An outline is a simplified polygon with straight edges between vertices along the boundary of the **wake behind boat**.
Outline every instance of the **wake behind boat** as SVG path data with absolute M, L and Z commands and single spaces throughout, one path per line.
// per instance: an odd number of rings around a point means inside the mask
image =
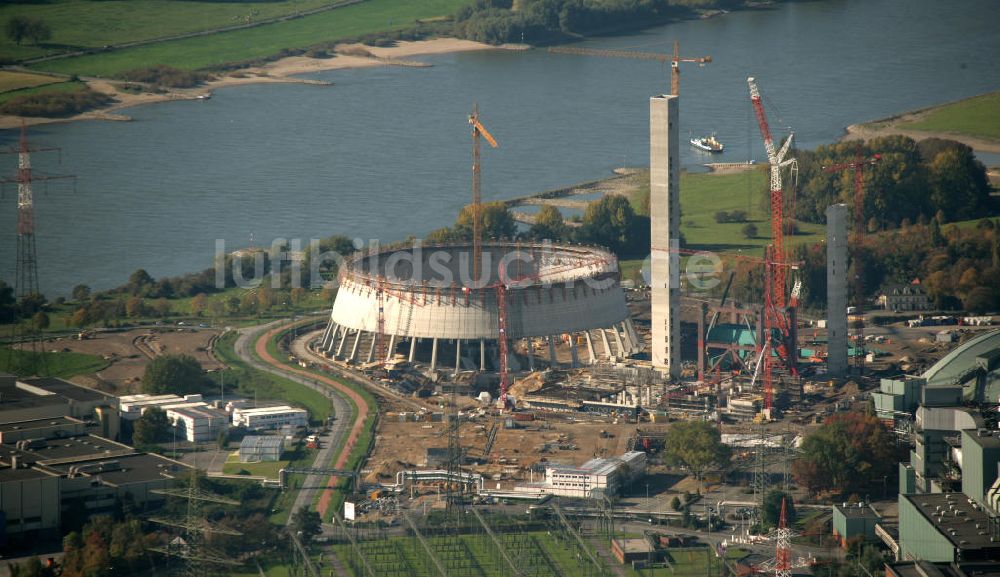
M 690 141 L 691 145 L 700 150 L 712 153 L 721 153 L 724 149 L 724 145 L 717 140 L 714 134 L 710 136 L 698 138 L 691 138 Z

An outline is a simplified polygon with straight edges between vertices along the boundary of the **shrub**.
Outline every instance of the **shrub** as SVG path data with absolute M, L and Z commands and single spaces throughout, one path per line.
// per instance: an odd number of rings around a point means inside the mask
M 124 80 L 174 88 L 188 88 L 197 86 L 212 77 L 208 74 L 201 72 L 183 70 L 165 65 L 157 65 L 149 67 L 135 69 L 123 72 L 119 76 Z
M 106 94 L 92 90 L 88 87 L 82 86 L 79 90 L 68 92 L 55 92 L 30 94 L 14 98 L 0 106 L 0 114 L 28 117 L 62 118 L 71 116 L 110 104 L 115 100 Z

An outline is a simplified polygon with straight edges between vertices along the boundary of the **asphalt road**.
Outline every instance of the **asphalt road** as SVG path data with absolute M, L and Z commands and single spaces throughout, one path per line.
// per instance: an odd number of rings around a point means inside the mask
M 320 437 L 320 448 L 312 466 L 316 468 L 329 468 L 333 466 L 336 450 L 347 437 L 355 420 L 355 412 L 349 400 L 339 392 L 317 381 L 305 378 L 295 373 L 263 362 L 253 355 L 254 344 L 263 333 L 288 321 L 284 319 L 263 325 L 241 329 L 234 347 L 236 354 L 245 362 L 256 369 L 289 379 L 313 389 L 329 398 L 333 406 L 335 418 L 327 433 Z M 328 477 L 323 475 L 308 475 L 293 504 L 292 513 L 303 506 L 311 506 L 318 491 L 326 486 Z M 293 517 L 290 513 L 285 525 L 290 525 Z

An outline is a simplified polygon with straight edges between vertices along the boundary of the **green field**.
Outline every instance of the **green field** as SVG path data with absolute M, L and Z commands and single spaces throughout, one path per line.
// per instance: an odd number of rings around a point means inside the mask
M 928 112 L 919 120 L 897 124 L 898 128 L 912 130 L 960 134 L 1000 141 L 1000 92 L 994 92 L 938 107 Z
M 49 75 L 4 70 L 0 72 L 0 93 L 34 87 L 61 81 L 61 78 L 49 76 Z
M 177 0 L 109 0 L 97 2 L 90 0 L 51 0 L 44 2 L 8 2 L 0 5 L 0 22 L 14 16 L 26 16 L 43 19 L 52 30 L 52 38 L 40 46 L 16 45 L 5 36 L 0 40 L 0 53 L 9 58 L 24 59 L 79 49 L 93 48 L 214 29 L 245 23 L 248 17 L 259 21 L 332 4 L 334 0 L 278 0 L 269 2 L 251 1 L 228 1 L 224 2 Z
M 90 374 L 102 370 L 108 366 L 106 361 L 97 356 L 72 352 L 46 352 L 40 353 L 43 357 L 48 376 L 63 378 L 68 378 L 82 374 Z M 23 367 L 29 364 L 31 352 L 1 347 L 0 352 L 0 373 L 20 373 L 19 367 Z
M 233 349 L 236 338 L 236 331 L 230 331 L 217 340 L 215 349 L 217 357 L 231 367 L 247 371 L 251 374 L 262 398 L 266 397 L 286 401 L 306 408 L 310 414 L 310 420 L 317 423 L 325 422 L 331 412 L 331 404 L 325 396 L 305 386 L 292 381 L 263 371 L 259 371 L 250 367 L 237 357 Z
M 767 185 L 767 173 L 760 168 L 735 174 L 707 174 L 683 173 L 681 179 L 681 227 L 689 248 L 722 252 L 743 251 L 761 256 L 763 247 L 770 242 L 770 214 L 762 209 L 759 201 Z M 744 210 L 749 214 L 748 220 L 758 227 L 758 236 L 749 240 L 741 233 L 745 223 L 716 223 L 714 218 L 716 211 Z M 786 235 L 786 247 L 790 249 L 794 245 L 821 241 L 826 229 L 821 224 L 799 223 L 800 233 L 790 237 Z
M 73 92 L 83 89 L 87 84 L 77 81 L 67 81 L 61 82 L 57 81 L 50 83 L 17 89 L 15 89 L 0 93 L 0 104 L 6 103 L 12 99 L 33 94 L 43 93 L 50 94 L 64 92 Z
M 249 29 L 221 33 L 208 36 L 184 39 L 41 63 L 36 68 L 50 71 L 95 76 L 111 76 L 126 70 L 161 64 L 192 70 L 274 56 L 284 49 L 305 47 L 373 33 L 402 29 L 412 26 L 417 19 L 425 19 L 450 14 L 467 0 L 368 0 L 360 4 L 341 8 L 306 17 L 269 24 Z M 229 2 L 209 5 L 233 6 Z M 267 3 L 254 3 L 254 6 L 263 6 Z

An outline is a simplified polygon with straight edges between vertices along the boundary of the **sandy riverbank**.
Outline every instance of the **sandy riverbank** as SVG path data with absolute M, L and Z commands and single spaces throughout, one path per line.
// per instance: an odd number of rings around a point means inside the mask
M 1000 153 L 1000 142 L 956 133 L 915 130 L 907 130 L 901 126 L 919 120 L 942 107 L 952 103 L 943 104 L 917 110 L 886 118 L 848 126 L 844 135 L 839 140 L 844 141 L 867 139 L 894 134 L 900 134 L 918 140 L 929 138 L 938 138 L 954 140 L 966 144 L 976 151 L 992 153 Z
M 247 84 L 274 83 L 295 83 L 319 85 L 327 85 L 331 83 L 295 77 L 299 75 L 332 70 L 384 66 L 404 66 L 419 67 L 427 65 L 411 59 L 412 57 L 447 53 L 488 50 L 521 50 L 529 47 L 521 45 L 496 46 L 454 38 L 437 39 L 409 42 L 399 42 L 394 47 L 373 47 L 357 44 L 336 46 L 337 56 L 333 58 L 319 59 L 302 56 L 288 57 L 257 67 L 242 69 L 208 82 L 198 88 L 184 89 L 173 89 L 161 94 L 146 93 L 138 94 L 119 92 L 115 87 L 117 82 L 104 79 L 84 79 L 91 89 L 113 96 L 117 101 L 111 106 L 66 118 L 25 118 L 27 125 L 32 125 L 83 120 L 109 120 L 128 121 L 129 117 L 117 112 L 130 107 L 174 100 L 191 100 L 210 97 L 214 89 Z M 22 117 L 0 115 L 0 129 L 9 129 L 21 126 Z

